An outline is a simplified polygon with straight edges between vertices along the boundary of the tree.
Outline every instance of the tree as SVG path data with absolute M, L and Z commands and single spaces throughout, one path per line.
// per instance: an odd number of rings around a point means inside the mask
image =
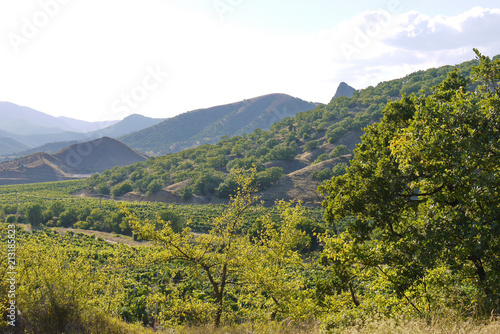
M 133 190 L 132 186 L 128 181 L 117 185 L 111 188 L 111 195 L 114 197 L 118 197 L 123 195 Z
M 41 205 L 39 204 L 32 204 L 27 207 L 26 215 L 27 213 L 27 218 L 33 229 L 36 229 L 40 227 L 40 226 L 43 222 L 43 209 Z
M 252 188 L 253 176 L 247 177 L 240 173 L 235 176 L 240 186 L 235 197 L 231 198 L 230 204 L 225 212 L 211 223 L 212 227 L 209 233 L 196 236 L 187 227 L 180 233 L 175 233 L 171 225 L 158 218 L 154 221 L 142 221 L 133 215 L 124 208 L 132 228 L 144 238 L 156 241 L 164 250 L 163 255 L 164 261 L 181 261 L 187 265 L 196 267 L 203 271 L 207 280 L 212 288 L 215 310 L 213 317 L 213 322 L 216 327 L 220 326 L 224 308 L 225 297 L 227 286 L 232 283 L 241 261 L 242 254 L 247 238 L 242 232 L 243 220 L 243 213 L 256 202 L 257 197 L 251 194 L 256 190 Z M 252 175 L 256 174 L 254 168 Z
M 353 272 L 346 272 L 347 283 L 359 276 L 361 268 L 375 268 L 387 280 L 399 297 L 403 298 L 418 314 L 423 314 L 423 304 L 431 305 L 433 296 L 426 292 L 417 295 L 416 290 L 425 283 L 430 272 L 442 267 L 466 281 L 470 275 L 475 275 L 476 296 L 469 298 L 478 302 L 478 311 L 488 312 L 500 306 L 500 260 L 496 254 L 500 254 L 500 212 L 498 208 L 500 183 L 500 101 L 497 87 L 500 76 L 500 61 L 491 61 L 476 51 L 480 64 L 475 71 L 475 79 L 485 83 L 474 92 L 466 92 L 469 79 L 462 77 L 457 71 L 453 72 L 427 96 L 405 96 L 399 101 L 390 102 L 385 109 L 382 121 L 367 128 L 346 175 L 335 177 L 321 189 L 328 196 L 324 202 L 327 220 L 333 224 L 344 218 L 345 231 L 341 231 L 333 225 L 336 235 L 325 238 L 326 247 L 325 256 L 339 263 L 342 268 L 359 268 Z M 353 297 L 353 301 L 356 305 L 360 301 Z
M 281 201 L 276 203 L 280 217 L 277 223 L 269 214 L 262 217 L 259 223 L 260 227 L 257 231 L 252 243 L 247 243 L 244 258 L 246 270 L 242 270 L 241 275 L 245 290 L 253 295 L 256 300 L 262 300 L 259 308 L 269 309 L 271 321 L 279 318 L 283 319 L 287 317 L 298 318 L 308 314 L 314 314 L 315 310 L 311 295 L 312 291 L 305 289 L 306 283 L 304 272 L 310 269 L 303 261 L 299 254 L 298 250 L 302 245 L 310 242 L 309 237 L 296 227 L 307 222 L 305 210 L 300 204 L 295 205 L 287 202 Z

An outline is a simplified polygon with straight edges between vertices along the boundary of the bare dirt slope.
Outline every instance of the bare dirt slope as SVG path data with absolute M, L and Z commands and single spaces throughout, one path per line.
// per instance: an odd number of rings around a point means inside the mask
M 103 138 L 87 142 L 72 145 L 52 155 L 47 153 L 41 152 L 11 161 L 0 163 L 0 185 L 58 181 L 84 177 L 90 174 L 103 171 L 118 166 L 124 166 L 132 164 L 138 161 L 144 161 L 148 158 L 116 140 L 104 136 Z

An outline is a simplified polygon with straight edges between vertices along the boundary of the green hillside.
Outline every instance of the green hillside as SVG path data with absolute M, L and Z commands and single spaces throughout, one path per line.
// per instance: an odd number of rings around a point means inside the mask
M 264 199 L 272 203 L 277 198 L 287 199 L 296 198 L 311 204 L 320 202 L 316 189 L 322 181 L 343 173 L 349 159 L 349 155 L 359 142 L 365 126 L 380 120 L 384 108 L 389 101 L 400 99 L 403 95 L 423 91 L 430 92 L 431 87 L 443 81 L 447 73 L 456 68 L 465 75 L 469 74 L 475 61 L 469 61 L 455 67 L 449 66 L 416 72 L 403 78 L 381 83 L 376 86 L 357 91 L 350 97 L 335 98 L 327 105 L 321 105 L 312 110 L 299 113 L 293 117 L 287 117 L 271 126 L 267 131 L 259 129 L 248 135 L 225 137 L 215 144 L 205 145 L 175 153 L 153 158 L 130 166 L 108 170 L 89 179 L 88 184 L 92 191 L 119 196 L 133 190 L 140 195 L 130 199 L 144 199 L 140 194 L 151 196 L 161 190 L 163 195 L 148 198 L 152 200 L 197 203 L 224 201 L 235 191 L 234 168 L 247 168 L 254 165 L 258 168 L 257 183 Z M 154 131 L 144 130 L 126 138 L 125 142 L 143 136 L 142 141 L 163 143 L 172 138 L 186 140 L 213 127 L 213 119 L 224 119 L 236 106 L 229 105 L 202 113 L 192 112 L 166 121 L 153 127 Z M 188 117 L 193 124 L 188 130 L 182 127 Z M 167 124 L 170 131 L 161 131 Z
M 299 112 L 314 109 L 316 104 L 308 102 L 283 94 L 271 94 L 225 105 L 191 111 L 166 120 L 161 123 L 151 127 L 120 138 L 122 142 L 135 149 L 150 155 L 156 155 L 177 152 L 185 149 L 192 148 L 208 143 L 215 144 L 224 135 L 235 135 L 253 132 L 256 128 L 267 129 L 274 123 L 288 116 L 293 116 Z

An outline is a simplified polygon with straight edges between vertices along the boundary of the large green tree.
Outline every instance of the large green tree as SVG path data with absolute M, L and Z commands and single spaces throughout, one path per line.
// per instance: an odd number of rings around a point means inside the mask
M 428 94 L 406 96 L 387 105 L 381 122 L 367 127 L 347 174 L 332 179 L 322 189 L 325 195 L 326 219 L 332 223 L 344 220 L 345 230 L 336 230 L 336 236 L 325 238 L 326 247 L 325 256 L 344 273 L 344 286 L 350 289 L 354 304 L 360 304 L 353 288 L 366 268 L 377 268 L 378 273 L 386 279 L 398 295 L 420 313 L 424 312 L 414 291 L 418 285 L 425 283 L 430 271 L 442 268 L 465 279 L 472 277 L 476 293 L 475 301 L 482 311 L 488 312 L 499 307 L 500 279 L 500 102 L 499 94 L 500 62 L 482 55 L 476 50 L 478 64 L 471 78 L 462 77 L 456 70 Z M 420 297 L 425 296 L 427 305 L 431 304 L 432 296 L 423 292 Z M 479 86 L 469 92 L 470 82 Z

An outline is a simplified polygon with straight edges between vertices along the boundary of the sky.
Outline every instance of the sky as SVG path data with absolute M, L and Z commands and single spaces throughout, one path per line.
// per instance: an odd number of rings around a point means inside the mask
M 118 120 L 135 113 L 158 118 L 172 117 L 187 111 L 229 103 L 273 93 L 284 93 L 312 102 L 328 103 L 342 80 L 357 89 L 405 76 L 415 71 L 463 62 L 474 58 L 473 47 L 490 56 L 500 54 L 500 4 L 497 0 L 455 1 L 401 0 L 148 0 L 0 0 L 0 100 L 27 106 L 54 116 L 63 116 L 89 121 Z

